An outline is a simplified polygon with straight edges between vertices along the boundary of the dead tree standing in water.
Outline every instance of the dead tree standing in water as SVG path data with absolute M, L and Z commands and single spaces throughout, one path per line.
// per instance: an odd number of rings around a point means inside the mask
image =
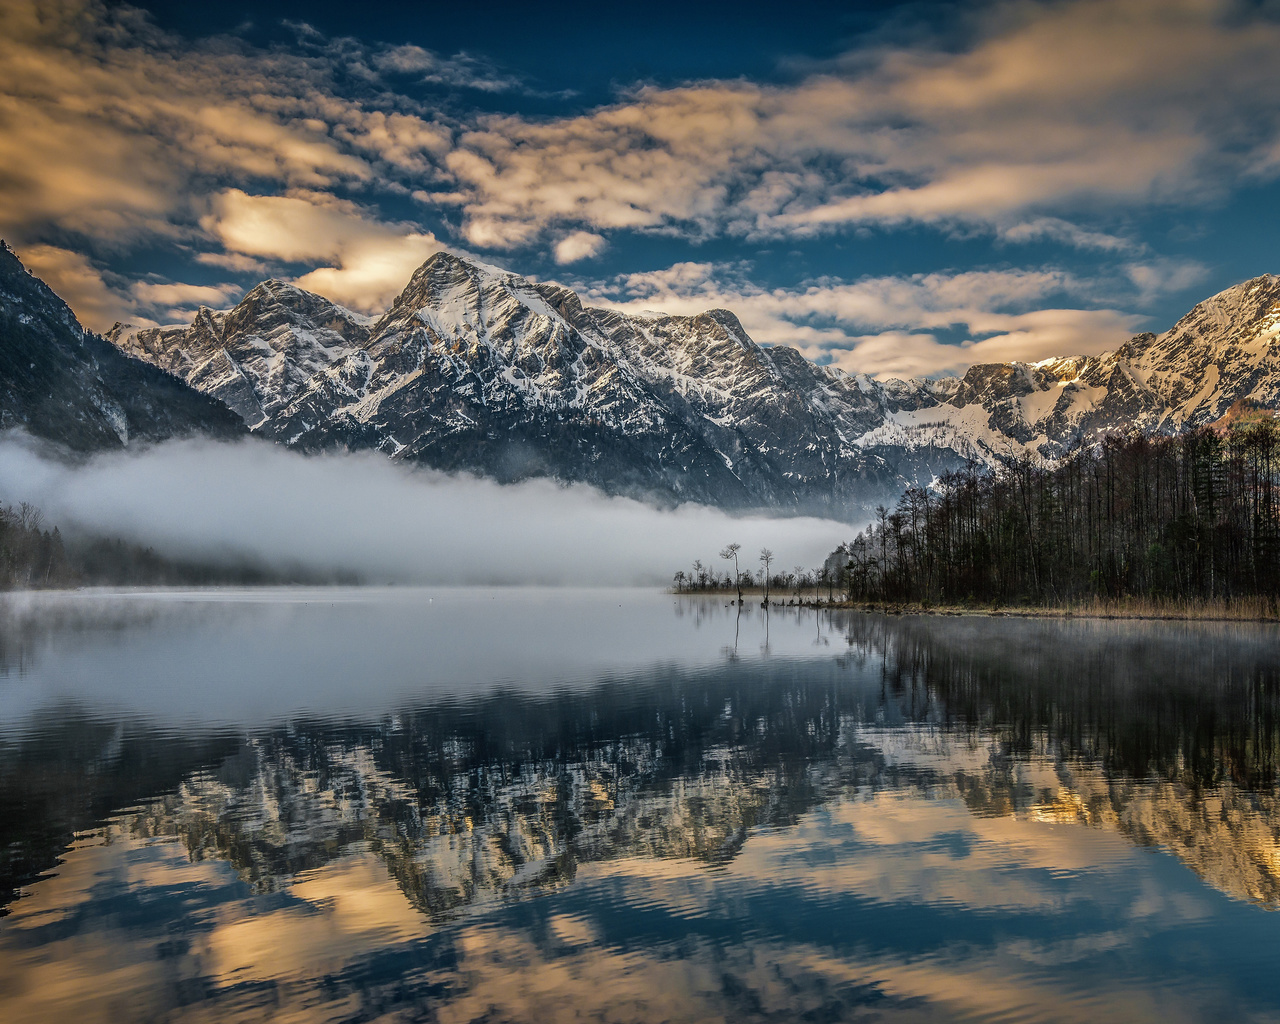
M 741 547 L 740 543 L 731 543 L 724 548 L 720 553 L 721 558 L 727 560 L 732 560 L 734 565 L 734 577 L 737 593 L 737 602 L 740 607 L 743 602 L 741 580 L 738 563 L 738 553 Z
M 763 572 L 763 578 L 764 594 L 762 604 L 767 607 L 769 599 L 770 573 L 771 564 L 775 557 L 773 552 L 767 548 L 762 548 L 759 556 Z

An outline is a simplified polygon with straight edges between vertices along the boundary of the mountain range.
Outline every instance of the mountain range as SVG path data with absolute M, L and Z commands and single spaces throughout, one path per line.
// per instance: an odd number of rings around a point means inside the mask
M 81 449 L 193 432 L 226 436 L 243 429 L 305 452 L 375 449 L 393 460 L 514 481 L 536 475 L 584 483 L 668 505 L 691 500 L 725 507 L 848 516 L 895 497 L 904 487 L 973 461 L 990 466 L 1020 452 L 1051 460 L 1118 429 L 1168 434 L 1215 421 L 1242 399 L 1273 409 L 1280 401 L 1280 276 L 1262 275 L 1203 301 L 1163 335 L 1141 334 L 1107 354 L 972 366 L 962 377 L 884 381 L 812 363 L 793 348 L 754 343 L 734 314 L 717 308 L 695 316 L 632 314 L 584 305 L 575 292 L 444 252 L 430 256 L 383 315 L 368 318 L 285 282 L 263 281 L 229 311 L 201 308 L 190 325 L 139 328 L 119 323 L 102 339 L 80 328 L 65 305 L 21 267 L 7 248 L 0 261 L 3 421 Z M 22 363 L 34 345 L 80 384 L 48 388 L 47 398 L 33 398 Z

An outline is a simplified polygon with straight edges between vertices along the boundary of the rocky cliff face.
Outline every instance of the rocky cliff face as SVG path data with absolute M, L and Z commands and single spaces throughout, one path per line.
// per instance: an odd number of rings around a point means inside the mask
M 920 383 L 937 404 L 892 412 L 881 427 L 858 439 L 864 447 L 912 449 L 940 445 L 992 464 L 1005 452 L 1023 451 L 1049 460 L 1111 432 L 1136 429 L 1153 434 L 1168 434 L 1214 422 L 1241 400 L 1274 410 L 1280 403 L 1280 276 L 1266 275 L 1233 287 L 1197 305 L 1170 330 L 1160 335 L 1140 334 L 1115 351 L 1100 356 L 1054 358 L 1035 363 L 973 365 L 962 378 Z
M 197 433 L 219 437 L 237 436 L 246 432 L 242 422 L 222 404 L 153 365 L 127 355 L 101 337 L 83 329 L 65 303 L 41 281 L 28 273 L 12 250 L 0 243 L 0 429 L 22 427 L 35 436 L 60 443 L 80 452 L 124 447 L 132 443 Z
M 541 474 L 668 503 L 691 500 L 733 508 L 762 508 L 841 515 L 855 514 L 972 459 L 990 465 L 1019 452 L 1050 460 L 1114 430 L 1171 432 L 1213 421 L 1242 398 L 1273 407 L 1280 399 L 1280 278 L 1268 276 L 1241 284 L 1201 304 L 1165 335 L 1141 335 L 1107 355 L 973 366 L 962 378 L 882 382 L 813 364 L 791 348 L 757 346 L 731 312 L 713 309 L 697 316 L 633 315 L 583 305 L 576 293 L 441 252 L 425 262 L 385 314 L 373 321 L 290 285 L 265 281 L 230 312 L 203 310 L 189 327 L 137 330 L 119 325 L 109 336 L 124 352 L 162 367 L 235 409 L 252 430 L 307 452 L 339 448 L 380 450 L 393 458 L 443 469 L 479 472 L 507 482 Z
M 311 378 L 350 354 L 370 336 L 366 319 L 311 293 L 271 279 L 255 287 L 230 312 L 217 312 L 202 308 L 190 326 L 139 331 L 119 323 L 107 336 L 122 350 L 165 369 L 234 410 L 252 430 L 263 427 L 306 387 Z
M 190 328 L 112 331 L 112 338 L 124 351 L 161 365 L 233 406 L 256 431 L 308 452 L 336 447 L 378 449 L 397 459 L 444 469 L 478 471 L 505 481 L 543 474 L 666 502 L 694 500 L 726 506 L 835 511 L 857 503 L 869 494 L 889 496 L 903 485 L 889 463 L 860 449 L 851 438 L 881 422 L 895 402 L 882 387 L 811 364 L 792 349 L 758 347 L 730 312 L 716 309 L 695 317 L 634 317 L 584 306 L 573 292 L 439 253 L 421 267 L 388 311 L 373 323 L 291 286 L 267 281 L 229 313 L 202 311 Z M 917 387 L 916 403 L 932 401 Z

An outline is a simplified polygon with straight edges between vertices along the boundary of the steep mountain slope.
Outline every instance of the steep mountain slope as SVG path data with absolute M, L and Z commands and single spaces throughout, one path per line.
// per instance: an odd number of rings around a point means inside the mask
M 32 434 L 83 451 L 118 448 L 140 440 L 153 440 L 198 433 L 224 438 L 246 433 L 241 421 L 221 403 L 207 397 L 175 377 L 139 359 L 129 358 L 106 340 L 83 329 L 65 303 L 41 281 L 28 273 L 12 250 L 0 242 L 0 428 L 23 427 Z
M 695 500 L 725 506 L 850 515 L 894 498 L 906 483 L 927 483 L 939 473 L 972 460 L 993 465 L 1015 453 L 1050 459 L 1115 430 L 1170 432 L 1214 421 L 1236 401 L 1280 402 L 1280 278 L 1264 276 L 1207 299 L 1163 335 L 1139 335 L 1111 354 L 974 366 L 961 378 L 883 382 L 815 365 L 790 348 L 757 346 L 731 312 L 713 309 L 697 316 L 635 315 L 584 306 L 575 293 L 442 252 L 422 265 L 386 313 L 371 321 L 295 287 L 270 280 L 254 289 L 230 312 L 203 310 L 189 327 L 141 330 L 119 327 L 109 335 L 125 352 L 155 363 L 230 405 L 255 431 L 305 451 L 339 448 L 377 449 L 396 459 L 447 469 L 477 471 L 507 481 L 541 474 L 662 501 Z
M 1006 452 L 1022 450 L 1047 458 L 1057 458 L 1078 444 L 1118 430 L 1136 429 L 1149 433 L 1172 433 L 1218 421 L 1235 402 L 1248 401 L 1272 409 L 1280 405 L 1280 276 L 1266 275 L 1237 285 L 1202 302 L 1163 335 L 1139 334 L 1116 350 L 1096 357 L 1054 358 L 1035 363 L 985 364 L 972 366 L 963 377 L 922 383 L 937 401 L 934 407 L 900 410 L 875 431 L 859 439 L 863 445 L 897 445 L 905 449 L 924 444 L 942 445 L 989 462 Z
M 191 328 L 112 332 L 123 350 L 157 362 L 230 403 L 260 432 L 303 450 L 374 448 L 400 459 L 442 468 L 480 471 L 506 481 L 538 474 L 594 483 L 610 491 L 674 501 L 690 499 L 728 506 L 834 511 L 898 491 L 903 482 L 885 461 L 860 449 L 850 439 L 878 424 L 898 403 L 886 388 L 811 364 L 791 349 L 758 347 L 731 313 L 717 309 L 696 317 L 632 316 L 583 306 L 574 293 L 442 253 L 429 258 L 380 320 L 367 326 L 326 301 L 272 281 L 256 288 L 230 313 L 201 312 Z M 917 405 L 933 402 L 918 386 L 911 391 Z M 304 379 L 325 358 L 328 365 Z
M 106 336 L 119 347 L 184 379 L 193 386 L 215 397 L 239 414 L 250 428 L 260 428 L 307 384 L 311 377 L 354 351 L 369 335 L 367 319 L 311 293 L 271 279 L 255 287 L 230 312 L 215 312 L 203 307 L 190 326 L 141 331 L 119 323 Z

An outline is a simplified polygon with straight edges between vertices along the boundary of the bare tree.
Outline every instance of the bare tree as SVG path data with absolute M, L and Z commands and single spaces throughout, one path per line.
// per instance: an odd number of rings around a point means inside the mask
M 879 574 L 882 581 L 888 577 L 888 566 L 887 545 L 889 532 L 888 527 L 889 510 L 885 506 L 881 505 L 875 509 L 879 530 L 879 536 L 881 553 L 879 564 Z
M 43 512 L 36 506 L 23 500 L 19 507 L 19 522 L 23 529 L 33 531 L 39 531 L 43 523 Z
M 759 558 L 762 566 L 762 571 L 764 591 L 763 604 L 767 607 L 769 599 L 770 568 L 775 556 L 773 552 L 766 547 L 761 549 Z
M 727 560 L 732 560 L 734 567 L 734 580 L 737 590 L 737 601 L 740 606 L 743 602 L 741 584 L 741 580 L 738 563 L 738 554 L 741 548 L 741 544 L 737 543 L 731 543 L 724 548 L 720 553 L 721 558 Z

